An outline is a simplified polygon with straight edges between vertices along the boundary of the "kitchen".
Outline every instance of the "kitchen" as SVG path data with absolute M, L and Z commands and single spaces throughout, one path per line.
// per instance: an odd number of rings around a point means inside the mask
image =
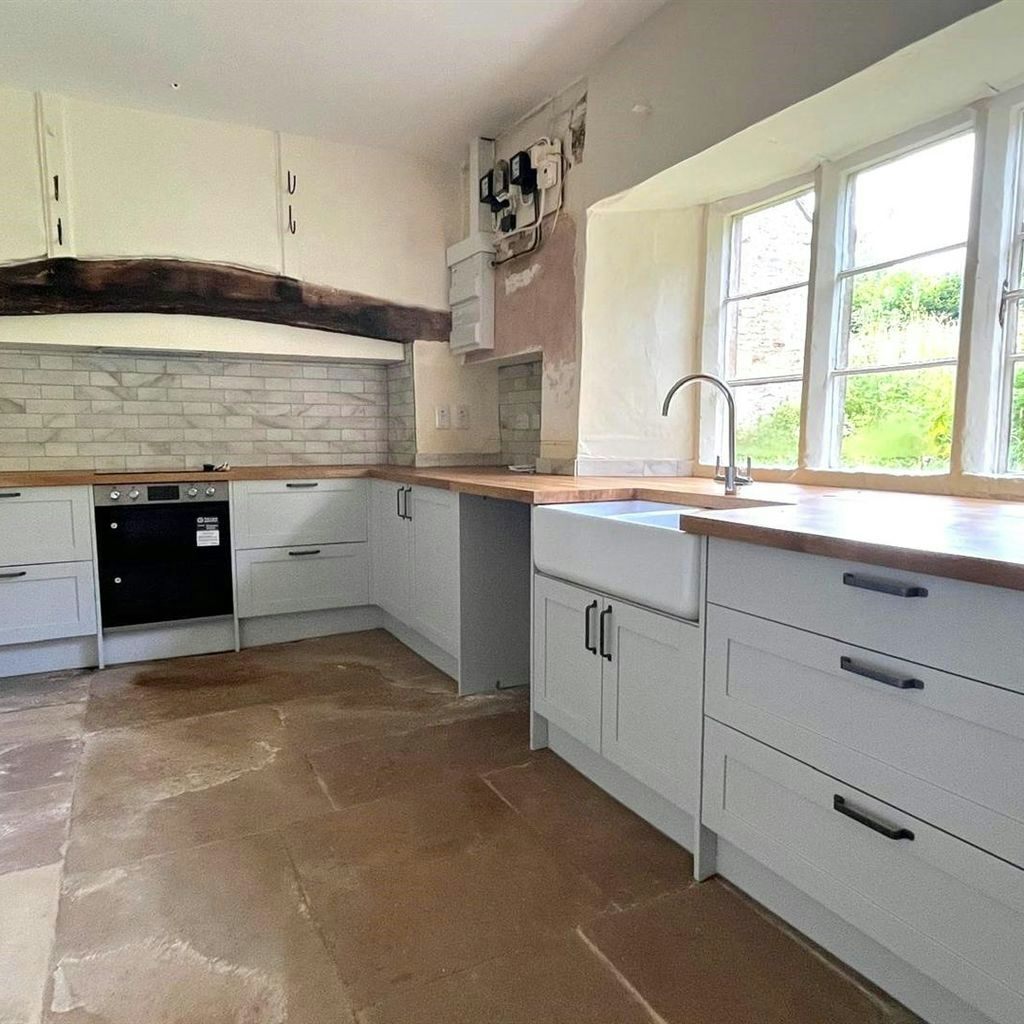
M 1024 1018 L 1024 805 L 1016 769 L 1024 741 L 1018 396 L 1021 160 L 1020 3 L 881 4 L 871 25 L 854 3 L 266 4 L 54 3 L 5 8 L 0 285 L 0 1020 L 698 1021 L 1009 1024 Z

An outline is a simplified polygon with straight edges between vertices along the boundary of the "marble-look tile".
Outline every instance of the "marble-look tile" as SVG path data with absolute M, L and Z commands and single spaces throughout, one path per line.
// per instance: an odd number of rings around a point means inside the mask
M 62 703 L 0 713 L 0 746 L 12 746 L 18 744 L 35 743 L 77 738 L 82 732 L 86 705 L 81 703 Z
M 526 709 L 421 729 L 399 736 L 383 737 L 324 749 L 310 755 L 309 760 L 335 806 L 345 807 L 411 788 L 444 780 L 455 780 L 529 758 L 529 723 Z
M 606 902 L 593 884 L 558 859 L 481 780 L 453 779 L 338 812 L 289 832 L 287 841 L 313 915 L 333 952 L 337 968 L 357 1008 L 381 1001 L 403 987 L 424 983 L 560 935 L 599 912 Z
M 485 962 L 436 981 L 404 990 L 357 1015 L 361 1024 L 484 1024 L 489 1021 L 504 1024 L 653 1024 L 647 1010 L 615 977 L 574 931 L 555 939 Z
M 884 1024 L 888 1021 L 887 1005 L 835 970 L 820 956 L 782 930 L 748 900 L 714 880 L 622 912 L 606 915 L 583 926 L 583 933 L 598 951 L 641 993 L 661 1019 L 671 1024 L 706 1024 L 719 1021 L 737 1024 Z
M 352 1020 L 348 999 L 312 922 L 286 851 L 276 837 L 265 835 L 210 845 L 101 872 L 68 876 L 64 882 L 45 1020 L 65 1024 L 221 1024 L 346 1024 Z
M 593 881 L 618 905 L 623 906 L 693 884 L 693 861 L 689 853 L 597 787 L 554 754 L 540 750 L 527 763 L 500 769 L 486 775 L 485 780 L 553 847 Z
M 271 708 L 253 707 L 213 715 L 95 733 L 87 736 L 78 779 L 68 858 L 70 871 L 95 870 L 122 864 L 150 854 L 166 852 L 216 840 L 281 827 L 327 811 L 332 807 L 302 755 L 287 744 L 280 718 Z
M 92 674 L 90 670 L 71 670 L 61 672 L 33 674 L 26 676 L 10 677 L 0 680 L 0 713 L 53 704 L 84 702 L 88 696 L 90 678 Z
M 60 739 L 47 742 L 10 744 L 0 743 L 0 794 L 8 793 L 72 781 L 78 761 L 82 741 L 75 739 Z
M 0 795 L 0 874 L 56 863 L 61 860 L 71 811 L 73 789 L 69 783 Z
M 60 884 L 60 864 L 51 865 L 0 875 L 0 1021 L 11 1024 L 39 1024 L 57 913 Z

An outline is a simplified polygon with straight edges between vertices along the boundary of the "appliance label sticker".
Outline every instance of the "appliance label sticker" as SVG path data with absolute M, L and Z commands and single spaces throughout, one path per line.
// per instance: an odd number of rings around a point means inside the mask
M 220 540 L 219 517 L 215 516 L 197 517 L 196 547 L 206 547 L 219 546 Z

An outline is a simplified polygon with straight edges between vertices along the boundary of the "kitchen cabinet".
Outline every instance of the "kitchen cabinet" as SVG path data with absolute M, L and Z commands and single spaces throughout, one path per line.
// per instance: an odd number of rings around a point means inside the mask
M 4 139 L 0 151 L 0 180 L 3 184 L 0 194 L 0 263 L 24 261 L 43 257 L 48 253 L 35 96 L 30 92 L 0 89 L 0 138 Z
M 699 798 L 702 646 L 700 627 L 538 574 L 535 578 L 533 707 L 538 713 L 682 809 L 695 813 Z
M 75 562 L 0 568 L 0 645 L 30 643 L 54 639 L 87 635 L 97 631 L 93 564 L 90 560 Z
M 92 559 L 91 523 L 92 511 L 91 496 L 88 487 L 55 487 L 11 488 L 0 488 L 0 566 L 82 561 Z
M 439 200 L 447 186 L 439 170 L 435 172 L 429 162 L 396 153 L 339 144 L 322 139 L 280 134 L 281 225 L 283 242 L 284 274 L 301 280 L 348 290 L 406 304 L 446 310 L 448 304 L 443 205 Z M 376 202 L 367 202 L 367 183 L 371 183 Z
M 311 544 L 325 544 L 367 541 L 367 481 L 362 479 L 310 479 L 300 480 L 240 481 L 232 486 L 235 549 L 270 548 Z
M 458 658 L 460 639 L 459 510 L 458 495 L 444 490 L 373 481 L 371 531 L 372 569 L 372 594 L 374 602 L 405 625 L 453 657 Z
M 217 262 L 276 272 L 281 271 L 281 246 L 278 225 L 277 163 L 274 133 L 265 130 L 111 106 L 70 98 L 65 100 L 66 145 L 71 157 L 70 186 L 75 255 L 85 258 L 160 257 Z

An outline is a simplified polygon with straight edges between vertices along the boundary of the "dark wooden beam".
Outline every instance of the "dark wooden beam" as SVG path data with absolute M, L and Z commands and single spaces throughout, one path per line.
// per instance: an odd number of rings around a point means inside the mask
M 39 314 L 121 312 L 202 315 L 268 322 L 401 342 L 417 340 L 448 341 L 451 320 L 449 312 L 399 304 L 353 292 L 302 282 L 296 279 L 223 265 L 170 259 L 83 260 L 61 257 L 0 267 L 0 316 Z

